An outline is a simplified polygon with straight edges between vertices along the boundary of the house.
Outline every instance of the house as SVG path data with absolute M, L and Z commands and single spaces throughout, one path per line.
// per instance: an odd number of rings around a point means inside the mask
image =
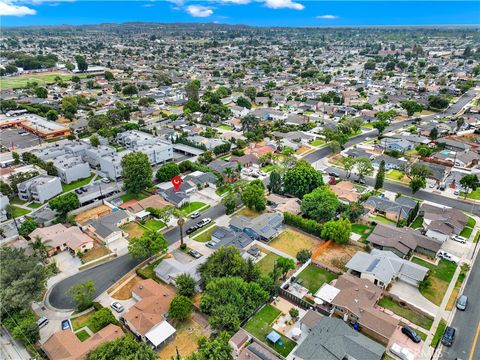
M 216 189 L 218 185 L 216 185 L 218 180 L 216 176 L 211 172 L 206 172 L 196 171 L 188 175 L 183 178 L 183 181 L 195 184 L 197 188 L 212 187 L 210 188 Z
M 443 182 L 443 181 L 448 174 L 449 174 L 451 167 L 446 168 L 448 167 L 442 165 L 430 162 L 420 161 L 418 161 L 415 163 L 427 166 L 432 172 L 432 174 L 428 176 L 427 177 L 434 180 L 438 183 Z
M 276 212 L 271 213 L 265 213 L 260 215 L 255 218 L 251 218 L 240 215 L 237 215 L 232 218 L 229 225 L 235 232 L 243 232 L 253 239 L 257 239 L 268 242 L 278 235 L 279 232 L 282 227 L 283 219 L 283 214 Z
M 273 144 L 267 144 L 269 145 L 261 146 L 256 145 L 253 147 L 248 148 L 245 150 L 245 154 L 253 154 L 259 157 L 267 153 L 274 153 L 276 150 L 276 146 Z
M 49 200 L 59 194 L 63 191 L 61 184 L 60 178 L 54 176 L 44 175 L 38 175 L 17 185 L 18 195 L 21 200 L 28 201 L 33 201 L 37 203 L 43 203 Z
M 341 153 L 344 156 L 346 156 L 354 158 L 361 158 L 361 157 L 369 159 L 372 158 L 373 154 L 369 153 L 363 149 L 359 148 L 351 148 Z
M 442 246 L 442 242 L 432 238 L 423 235 L 411 228 L 405 227 L 401 228 L 381 223 L 379 222 L 367 239 L 374 248 L 382 250 L 390 251 L 400 257 L 405 258 L 409 257 L 414 252 L 421 253 L 434 258 Z
M 449 139 L 447 138 L 441 138 L 436 141 L 440 144 L 444 144 L 446 149 L 455 151 L 459 152 L 466 151 L 470 149 L 469 145 L 463 142 Z
M 385 170 L 389 170 L 394 169 L 403 171 L 407 166 L 408 165 L 408 161 L 404 159 L 399 159 L 386 155 L 381 155 L 374 159 L 372 162 L 373 167 L 374 167 L 377 171 L 380 166 L 380 164 L 383 160 L 385 163 Z
M 283 213 L 287 211 L 293 214 L 297 215 L 301 212 L 300 205 L 300 201 L 298 198 L 294 198 L 282 196 L 277 194 L 272 193 L 267 196 L 267 203 L 269 207 L 273 210 Z
M 370 281 L 381 288 L 385 288 L 395 280 L 403 281 L 411 285 L 417 286 L 426 276 L 429 269 L 404 259 L 396 255 L 390 251 L 384 251 L 377 249 L 373 249 L 371 253 L 357 252 L 346 265 L 351 274 Z
M 84 161 L 81 156 L 74 156 L 67 154 L 57 158 L 53 160 L 53 165 L 57 172 L 57 177 L 58 175 L 63 183 L 69 184 L 75 181 L 87 178 L 90 176 L 90 168 L 89 164 Z
M 340 200 L 345 203 L 356 202 L 357 202 L 360 196 L 360 195 L 356 190 L 354 186 L 351 182 L 347 181 L 342 181 L 338 183 L 330 186 L 331 191 L 335 193 Z
M 366 360 L 380 360 L 385 352 L 385 348 L 379 344 L 358 332 L 354 330 L 343 321 L 337 318 L 326 317 L 322 317 L 300 345 L 299 344 L 294 353 L 295 358 L 301 360 L 343 360 L 347 359 Z
M 57 332 L 50 336 L 46 342 L 42 345 L 42 349 L 50 360 L 83 360 L 89 352 L 93 350 L 100 345 L 106 342 L 112 341 L 125 335 L 124 334 L 120 327 L 114 324 L 110 324 L 105 327 L 84 341 L 80 341 L 78 337 L 70 330 L 64 330 Z
M 230 108 L 233 114 L 238 117 L 242 117 L 246 116 L 249 112 L 249 109 L 239 106 L 235 105 L 234 106 L 230 106 L 232 107 Z
M 455 162 L 455 166 L 464 167 L 465 167 L 469 168 L 479 164 L 480 156 L 477 152 L 469 150 L 468 150 L 466 151 L 457 153 L 456 155 Z
M 176 191 L 173 186 L 166 189 L 160 188 L 157 193 L 164 198 L 163 199 L 178 208 L 182 207 L 182 206 L 190 201 L 190 195 L 197 190 L 197 186 L 191 181 L 183 181 Z
M 224 160 L 222 160 L 216 159 L 209 163 L 208 166 L 211 169 L 221 174 L 224 174 L 226 169 L 229 168 L 233 170 L 237 169 L 237 164 L 232 162 L 228 162 Z
M 236 359 L 239 360 L 279 360 L 281 359 L 265 346 L 263 344 L 253 341 L 248 346 L 243 348 L 238 355 Z
M 137 283 L 132 289 L 132 297 L 136 302 L 124 315 L 123 320 L 126 326 L 139 338 L 144 342 L 150 345 L 155 349 L 157 349 L 164 345 L 175 337 L 176 329 L 168 323 L 164 316 L 168 311 L 169 306 L 175 294 L 173 290 L 164 285 L 158 283 L 151 279 L 144 279 Z
M 454 208 L 434 206 L 429 204 L 422 204 L 419 210 L 419 215 L 423 216 L 423 227 L 426 231 L 426 235 L 430 237 L 441 241 L 445 241 L 454 234 L 459 235 L 466 225 L 469 217 L 459 210 Z
M 213 231 L 211 235 L 211 241 L 208 243 L 213 245 L 210 248 L 217 249 L 221 247 L 233 246 L 240 250 L 244 249 L 253 242 L 253 239 L 248 236 L 242 232 L 236 232 L 231 229 L 226 227 L 220 226 Z
M 405 139 L 389 138 L 383 138 L 381 142 L 385 149 L 390 150 L 394 150 L 398 151 L 403 152 L 414 149 L 415 148 L 415 144 Z
M 173 253 L 173 257 L 168 258 L 164 258 L 157 266 L 154 270 L 157 277 L 163 281 L 168 284 L 176 285 L 176 278 L 183 274 L 189 274 L 196 282 L 197 286 L 199 285 L 201 280 L 200 276 L 197 271 L 198 267 L 207 260 L 206 255 L 194 260 L 187 263 L 181 262 L 182 258 Z
M 131 200 L 124 203 L 119 207 L 129 212 L 134 215 L 138 218 L 143 218 L 149 215 L 147 208 L 161 209 L 171 204 L 164 200 L 161 196 L 157 195 L 152 195 L 142 200 Z
M 84 225 L 83 230 L 88 233 L 104 242 L 105 244 L 109 244 L 121 238 L 125 235 L 120 227 L 124 225 L 133 220 L 133 219 L 126 211 L 122 210 L 117 210 L 105 216 L 95 219 L 90 220 Z
M 413 211 L 417 204 L 416 200 L 403 196 L 399 197 L 394 201 L 390 200 L 386 198 L 382 198 L 375 196 L 371 196 L 363 203 L 364 207 L 370 211 L 384 216 L 388 219 L 395 221 L 402 219 L 408 219 L 409 215 Z
M 345 321 L 349 321 L 352 324 L 359 324 L 361 331 L 370 337 L 382 343 L 387 344 L 399 324 L 399 320 L 392 317 L 384 313 L 375 307 L 383 292 L 381 288 L 371 283 L 370 280 L 361 278 L 348 274 L 344 274 L 336 279 L 333 285 L 325 284 L 316 292 L 323 301 L 322 292 L 326 289 L 328 294 L 335 290 L 333 298 L 326 300 L 332 307 L 333 313 L 341 318 Z
M 79 227 L 73 226 L 68 228 L 61 224 L 56 224 L 54 225 L 36 229 L 28 235 L 32 239 L 39 237 L 41 238 L 42 242 L 47 248 L 47 255 L 52 256 L 60 252 L 67 250 L 71 251 L 74 254 L 85 252 L 94 247 L 94 240 L 84 233 L 83 233 Z
M 260 163 L 257 155 L 253 154 L 248 154 L 239 157 L 235 156 L 230 157 L 230 162 L 234 162 L 242 165 L 243 168 L 248 168 L 253 166 L 258 168 Z

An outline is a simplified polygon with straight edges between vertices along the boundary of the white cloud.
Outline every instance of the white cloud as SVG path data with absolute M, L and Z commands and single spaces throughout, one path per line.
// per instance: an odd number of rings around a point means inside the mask
M 184 0 L 167 0 L 167 1 L 172 3 L 178 6 L 182 6 L 184 4 Z
M 294 2 L 291 0 L 265 0 L 265 5 L 270 8 L 275 9 L 280 9 L 284 8 L 298 10 L 302 10 L 305 8 L 302 4 Z
M 0 16 L 14 16 L 21 17 L 27 15 L 34 15 L 36 14 L 36 10 L 29 8 L 25 6 L 20 6 L 10 3 L 8 3 L 4 1 L 0 1 Z
M 336 19 L 339 17 L 334 15 L 328 14 L 327 14 L 325 15 L 316 16 L 317 19 Z
M 186 7 L 187 12 L 192 16 L 195 17 L 207 17 L 212 16 L 213 12 L 212 8 L 206 6 L 200 5 L 190 5 Z
M 228 4 L 245 5 L 251 3 L 251 0 L 217 0 L 219 3 Z
M 151 8 L 149 7 L 153 7 L 156 5 L 152 4 L 146 4 L 142 5 L 142 7 Z

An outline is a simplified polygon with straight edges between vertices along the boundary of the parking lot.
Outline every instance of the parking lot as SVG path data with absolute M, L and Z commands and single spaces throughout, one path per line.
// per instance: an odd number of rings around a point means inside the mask
M 0 136 L 0 144 L 5 147 L 9 149 L 22 149 L 31 147 L 39 144 L 41 141 L 39 137 L 24 130 L 20 128 L 9 128 L 2 130 L 2 136 Z

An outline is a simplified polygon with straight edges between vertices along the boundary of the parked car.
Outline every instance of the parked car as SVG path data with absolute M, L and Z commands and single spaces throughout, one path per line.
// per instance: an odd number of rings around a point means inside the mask
M 356 183 L 358 183 L 364 185 L 366 183 L 364 179 L 360 179 L 360 178 L 353 181 Z
M 191 249 L 188 253 L 188 254 L 196 259 L 198 259 L 203 256 L 202 254 L 197 251 L 193 249 Z
M 457 264 L 460 262 L 460 259 L 457 257 L 445 251 L 441 250 L 440 250 L 437 255 L 439 257 L 449 261 L 453 262 Z
M 124 309 L 123 305 L 119 302 L 117 301 L 115 301 L 111 303 L 110 307 L 117 312 L 120 313 L 124 311 Z
M 198 225 L 194 225 L 192 226 L 186 230 L 186 234 L 188 235 L 192 233 L 198 229 L 199 229 Z
M 110 183 L 110 179 L 104 177 L 104 178 L 101 179 L 101 182 L 106 183 Z
M 49 323 L 49 319 L 46 317 L 43 316 L 39 318 L 36 323 L 37 323 L 38 328 L 40 329 L 47 325 Z
M 467 241 L 467 239 L 466 238 L 459 235 L 454 235 L 450 238 L 452 238 L 452 240 L 462 243 L 466 243 Z
M 199 228 L 201 228 L 207 225 L 211 222 L 211 219 L 209 218 L 203 218 L 201 221 L 196 224 Z
M 403 347 L 396 343 L 395 343 L 390 347 L 390 351 L 395 355 L 399 357 L 400 359 L 405 360 L 414 360 L 415 358 L 415 356 L 405 347 Z
M 82 194 L 83 192 L 80 188 L 78 189 L 76 189 L 75 192 L 77 194 Z
M 455 328 L 451 327 L 452 326 L 447 326 L 442 337 L 441 341 L 444 346 L 452 346 L 454 341 L 456 332 Z
M 195 219 L 199 217 L 200 216 L 200 212 L 196 211 L 194 212 L 190 215 L 191 220 L 192 219 Z
M 71 325 L 69 320 L 68 319 L 61 321 L 61 329 L 64 330 L 71 330 Z
M 88 186 L 83 186 L 80 188 L 83 192 L 87 192 L 88 190 Z
M 457 300 L 456 305 L 457 309 L 462 310 L 460 311 L 465 311 L 467 307 L 468 303 L 468 297 L 465 295 L 461 295 Z
M 208 246 L 206 247 L 213 248 L 216 244 L 217 243 L 211 240 L 209 241 L 204 245 Z
M 421 338 L 420 337 L 415 331 L 415 330 L 410 327 L 406 325 L 404 326 L 403 326 L 401 330 L 403 334 L 404 334 L 408 337 L 414 342 L 416 343 L 420 343 L 421 342 Z
M 329 172 L 328 175 L 334 177 L 340 177 L 338 173 L 334 172 Z

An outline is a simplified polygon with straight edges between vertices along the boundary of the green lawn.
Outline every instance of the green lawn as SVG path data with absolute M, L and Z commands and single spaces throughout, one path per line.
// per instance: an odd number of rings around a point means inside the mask
M 67 192 L 78 188 L 86 185 L 90 183 L 90 182 L 96 175 L 92 173 L 88 178 L 83 179 L 67 184 L 62 183 L 62 186 L 63 192 Z
M 419 215 L 415 218 L 415 219 L 410 225 L 410 227 L 415 229 L 422 228 L 423 226 L 423 217 Z
M 166 224 L 159 220 L 155 219 L 149 219 L 142 225 L 145 227 L 150 230 L 155 231 L 157 231 L 165 227 L 166 225 Z
M 433 319 L 413 310 L 403 306 L 398 302 L 388 297 L 383 297 L 378 303 L 378 305 L 386 309 L 388 309 L 394 313 L 427 330 L 429 330 L 433 323 Z
M 435 348 L 438 344 L 439 343 L 447 325 L 445 320 L 443 319 L 441 319 L 438 326 L 432 339 L 431 346 Z
M 222 124 L 217 127 L 219 128 L 227 131 L 231 131 L 232 129 L 231 127 L 227 125 Z
M 337 278 L 338 276 L 326 270 L 322 269 L 310 264 L 297 276 L 297 282 L 298 280 L 302 281 L 302 285 L 308 289 L 314 295 L 318 289 L 325 283 L 328 283 Z
M 192 238 L 194 237 L 203 231 L 212 227 L 215 225 L 215 221 L 212 221 L 211 223 L 206 226 L 202 228 L 197 230 L 189 235 L 190 238 Z
M 259 261 L 257 262 L 257 266 L 259 270 L 263 275 L 267 275 L 273 271 L 274 262 L 280 257 L 280 256 L 272 252 L 269 252 L 268 254 Z
M 392 180 L 401 181 L 405 175 L 403 172 L 395 169 L 391 169 L 393 170 L 389 170 L 386 174 L 385 177 Z
M 44 86 L 47 84 L 52 84 L 55 82 L 55 78 L 58 76 L 63 80 L 70 80 L 73 75 L 69 75 L 58 73 L 41 73 L 37 74 L 33 74 L 23 75 L 8 77 L 0 77 L 0 87 L 3 89 L 7 89 L 22 88 L 26 87 L 28 82 L 37 82 L 40 86 Z M 87 76 L 84 74 L 80 75 L 76 75 L 81 78 L 85 78 Z
M 317 147 L 323 146 L 325 143 L 325 141 L 321 139 L 316 139 L 309 143 L 309 145 Z
M 369 218 L 378 223 L 379 222 L 391 225 L 396 225 L 396 222 L 386 218 L 386 217 L 378 215 L 374 216 L 375 215 L 370 215 Z
M 83 330 L 80 331 L 76 333 L 75 334 L 79 340 L 83 342 L 84 341 L 90 337 L 90 336 L 87 331 Z
M 357 233 L 355 234 L 361 235 L 361 240 L 365 241 L 366 239 L 373 229 L 373 226 L 366 225 L 362 224 L 353 224 L 352 227 L 352 232 Z
M 33 209 L 37 209 L 42 206 L 44 205 L 41 203 L 32 202 L 27 205 L 28 207 Z
M 210 206 L 202 202 L 193 202 L 183 205 L 180 209 L 185 216 L 186 216 L 204 207 L 206 207 L 205 210 L 209 208 Z
M 468 198 L 476 200 L 480 200 L 480 188 L 477 189 L 467 194 L 463 192 L 459 195 L 462 196 Z
M 246 331 L 247 331 L 253 335 L 259 340 L 273 349 L 281 355 L 285 357 L 291 352 L 296 345 L 296 343 L 282 335 L 280 341 L 283 343 L 281 347 L 278 343 L 273 344 L 265 338 L 273 329 L 271 325 L 281 315 L 281 311 L 271 305 L 267 305 L 263 308 L 248 321 L 244 327 Z
M 144 268 L 138 269 L 137 270 L 137 274 L 143 278 L 147 279 L 147 278 L 155 280 L 157 280 L 156 274 L 155 274 L 154 270 L 157 265 L 162 261 L 162 258 L 160 258 L 155 261 Z
M 474 238 L 473 242 L 476 243 L 479 241 L 480 235 L 480 231 L 477 231 L 477 232 Z
M 29 202 L 27 201 L 22 200 L 17 196 L 11 200 L 10 203 L 13 205 L 24 205 Z
M 473 229 L 469 227 L 466 227 L 461 231 L 460 236 L 465 237 L 467 239 L 469 239 L 473 230 Z
M 471 227 L 471 228 L 475 227 L 476 223 L 476 222 L 472 217 L 468 217 L 467 223 L 466 225 L 467 227 Z
M 93 310 L 83 315 L 70 319 L 74 332 L 75 331 L 86 326 L 88 327 L 92 316 L 97 312 L 97 310 Z
M 15 218 L 17 218 L 25 215 L 31 212 L 32 211 L 28 210 L 12 205 L 11 207 L 12 215 Z
M 268 164 L 270 165 L 263 166 L 261 169 L 262 171 L 267 173 L 281 168 L 279 165 L 273 164 Z
M 217 190 L 215 191 L 217 195 L 221 196 L 226 193 L 230 191 L 232 188 L 232 186 L 228 185 L 215 189 Z
M 126 202 L 132 200 L 141 200 L 146 198 L 147 196 L 146 194 L 142 193 L 136 195 L 134 194 L 130 194 L 128 193 L 121 196 L 120 195 L 120 200 L 121 198 L 122 202 Z
M 203 243 L 207 242 L 211 240 L 211 236 L 212 232 L 219 226 L 212 226 L 211 228 L 199 235 L 192 239 L 198 242 L 202 242 Z

